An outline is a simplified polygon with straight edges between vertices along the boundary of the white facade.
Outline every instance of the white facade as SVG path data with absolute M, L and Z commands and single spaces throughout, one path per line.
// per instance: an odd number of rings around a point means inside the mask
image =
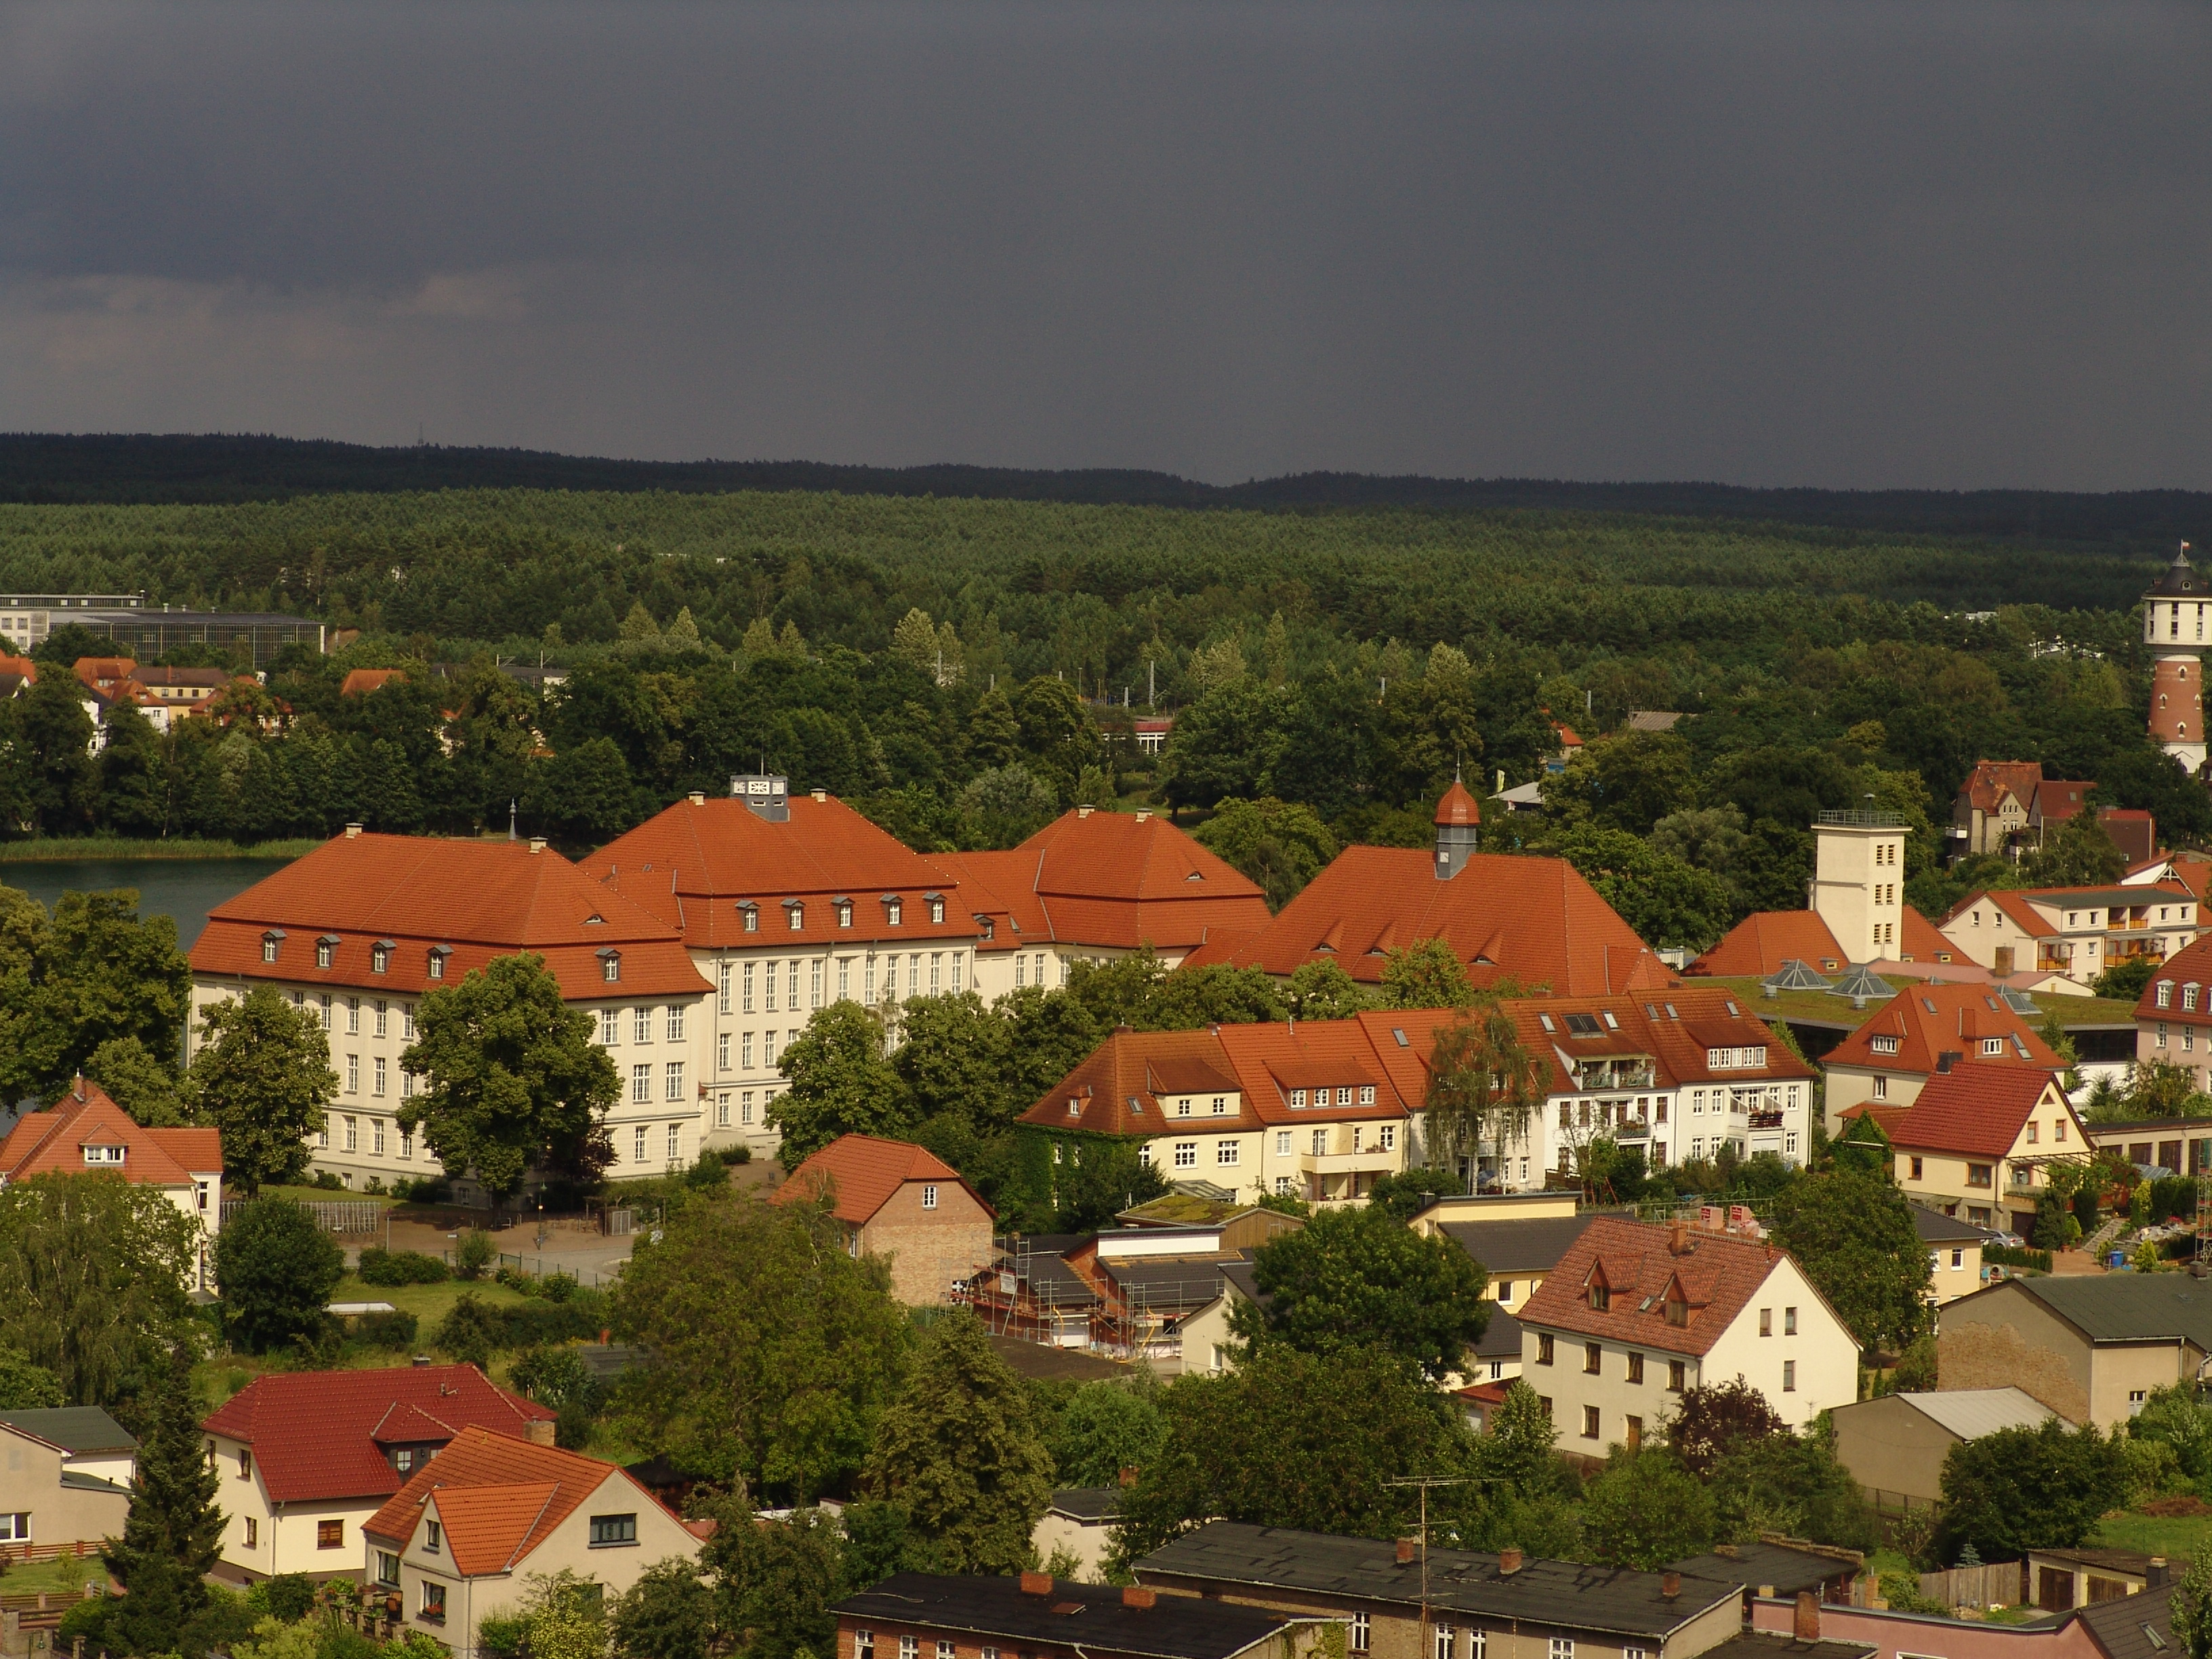
M 1903 861 L 1906 829 L 1898 824 L 1818 822 L 1814 827 L 1816 848 L 1815 872 L 1810 884 L 1808 907 L 1820 917 L 1851 963 L 1899 957 L 1901 947 Z M 1875 817 L 1885 814 L 1832 814 L 1838 817 Z

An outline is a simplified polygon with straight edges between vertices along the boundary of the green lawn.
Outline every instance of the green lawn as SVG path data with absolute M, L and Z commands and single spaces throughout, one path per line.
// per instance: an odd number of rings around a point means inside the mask
M 2212 1540 L 2212 1516 L 2162 1518 L 2131 1513 L 2120 1518 L 2104 1521 L 2089 1540 L 2093 1547 L 2130 1550 L 2167 1558 L 2171 1561 L 2185 1561 Z
M 1816 1022 L 1856 1028 L 1877 1013 L 1882 1005 L 1870 1002 L 1865 1009 L 1854 1008 L 1850 1000 L 1820 991 L 1793 991 L 1766 996 L 1758 978 L 1691 978 L 1689 985 L 1723 987 L 1734 991 L 1742 1006 L 1762 1018 Z M 2134 1004 L 2096 997 L 2037 994 L 2031 999 L 2045 1012 L 2056 1010 L 2064 1025 L 2129 1024 L 2134 1020 Z M 1901 992 L 1922 981 L 1890 975 L 1884 981 Z
M 395 1206 L 399 1201 L 389 1194 L 374 1194 L 356 1190 L 325 1188 L 309 1184 L 269 1184 L 260 1188 L 260 1195 L 283 1198 L 301 1202 L 339 1201 L 374 1203 L 386 1206 Z
M 94 1555 L 85 1559 L 10 1565 L 0 1577 L 0 1596 L 33 1595 L 43 1592 L 52 1595 L 79 1595 L 87 1580 L 106 1583 L 107 1573 Z
M 96 837 L 40 837 L 0 843 L 0 863 L 60 861 L 94 859 L 107 860 L 161 860 L 249 858 L 298 858 L 323 843 L 317 838 L 278 840 L 244 845 L 224 840 L 179 838 L 149 840 Z
M 486 1278 L 470 1284 L 451 1280 L 441 1284 L 383 1286 L 367 1285 L 356 1273 L 346 1274 L 330 1299 L 334 1302 L 386 1302 L 398 1310 L 415 1315 L 420 1322 L 424 1340 L 464 1293 L 473 1294 L 487 1305 L 515 1305 L 527 1300 L 521 1293 Z

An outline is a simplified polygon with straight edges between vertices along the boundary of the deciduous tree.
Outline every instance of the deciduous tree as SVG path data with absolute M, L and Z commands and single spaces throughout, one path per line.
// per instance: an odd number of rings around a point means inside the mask
M 1438 938 L 1420 940 L 1387 953 L 1379 986 L 1382 1006 L 1393 1008 L 1466 1008 L 1474 1000 L 1474 988 L 1466 969 L 1448 941 Z
M 344 1273 L 344 1252 L 302 1206 L 287 1200 L 263 1197 L 246 1205 L 218 1233 L 214 1255 L 216 1275 L 234 1343 L 257 1354 L 313 1340 L 325 1325 L 327 1301 Z
M 1489 1320 L 1489 1305 L 1482 1299 L 1488 1275 L 1455 1240 L 1442 1232 L 1418 1235 L 1386 1211 L 1370 1206 L 1323 1212 L 1301 1229 L 1279 1234 L 1260 1249 L 1255 1257 L 1255 1283 L 1267 1302 L 1240 1302 L 1232 1318 L 1235 1329 L 1249 1342 L 1281 1341 L 1310 1352 L 1329 1354 L 1362 1345 L 1381 1347 L 1438 1380 L 1462 1368 L 1466 1346 L 1479 1340 Z
M 1337 842 L 1311 808 L 1264 795 L 1255 800 L 1231 798 L 1217 802 L 1213 816 L 1193 832 L 1194 838 L 1261 888 L 1271 910 L 1280 910 L 1338 854 Z
M 1930 1276 L 1929 1255 L 1921 1243 L 1906 1201 L 1893 1182 L 1842 1166 L 1807 1174 L 1782 1190 L 1774 1201 L 1773 1223 L 1775 1235 L 1863 1345 L 1900 1351 L 1930 1325 L 1931 1311 L 1926 1295 Z
M 2021 1559 L 2028 1550 L 2078 1548 L 2107 1510 L 2121 1504 L 2128 1492 L 2127 1465 L 2117 1437 L 2106 1438 L 2093 1423 L 2076 1430 L 2053 1418 L 2038 1428 L 2004 1428 L 1954 1445 L 1946 1455 L 1940 1483 L 1944 1504 L 1936 1544 L 1942 1559 L 1952 1561 L 1970 1545 L 1988 1562 Z
M 1148 1386 L 1140 1379 L 1103 1378 L 1078 1387 L 1062 1408 L 1051 1434 L 1050 1448 L 1057 1484 L 1068 1487 L 1104 1487 L 1116 1485 L 1123 1468 L 1141 1468 L 1157 1455 L 1165 1437 L 1166 1425 L 1157 1401 L 1158 1385 Z
M 916 1117 L 899 1075 L 886 1057 L 883 1026 L 865 1006 L 842 999 L 814 1012 L 802 1033 L 787 1043 L 780 1068 L 791 1085 L 768 1107 L 768 1122 L 782 1135 L 781 1158 L 789 1169 L 845 1133 L 898 1137 L 910 1129 Z
M 1590 1483 L 1584 1494 L 1583 1538 L 1597 1560 L 1606 1565 L 1652 1571 L 1670 1561 L 1706 1551 L 1714 1540 L 1714 1506 L 1709 1492 L 1673 1457 L 1662 1449 L 1616 1448 L 1606 1468 Z
M 189 1071 L 189 1087 L 195 1117 L 221 1132 L 227 1182 L 246 1196 L 254 1195 L 264 1183 L 296 1182 L 311 1161 L 305 1138 L 325 1127 L 326 1108 L 336 1095 L 338 1079 L 330 1066 L 328 1041 L 313 1011 L 291 1004 L 269 986 L 256 986 L 242 997 L 210 1004 L 202 1019 L 201 1044 Z
M 1548 1077 L 1547 1064 L 1528 1050 L 1511 1017 L 1501 1006 L 1479 1008 L 1437 1031 L 1433 1047 L 1425 1109 L 1426 1161 L 1434 1167 L 1456 1169 L 1459 1160 L 1476 1158 L 1486 1146 L 1492 1151 L 1524 1133 L 1533 1115 L 1543 1104 Z

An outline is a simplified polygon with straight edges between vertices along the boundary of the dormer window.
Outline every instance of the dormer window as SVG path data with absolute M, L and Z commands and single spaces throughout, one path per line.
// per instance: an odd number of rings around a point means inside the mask
M 1894 1055 L 1899 1052 L 1899 1039 L 1893 1035 L 1876 1035 L 1870 1039 L 1870 1049 L 1876 1054 Z
M 884 900 L 886 924 L 891 927 L 902 926 L 902 900 L 900 896 L 886 895 Z
M 978 915 L 976 919 L 981 933 L 981 939 L 987 942 L 995 939 L 995 922 L 991 917 Z
M 125 1164 L 126 1148 L 119 1145 L 88 1145 L 82 1147 L 84 1162 L 88 1166 L 102 1167 L 120 1167 Z
M 334 936 L 326 935 L 318 939 L 316 951 L 316 966 L 319 969 L 329 969 L 333 965 L 335 952 L 339 940 Z
M 805 907 L 802 902 L 795 900 L 787 900 L 785 903 L 789 930 L 793 932 L 801 931 L 804 927 Z
M 841 897 L 834 903 L 839 928 L 849 928 L 853 924 L 854 908 L 851 900 Z
M 1594 1265 L 1586 1284 L 1587 1301 L 1589 1308 L 1595 1311 L 1610 1311 L 1610 1287 L 1604 1276 L 1601 1266 Z
M 928 907 L 930 922 L 933 925 L 941 925 L 945 918 L 945 900 L 942 895 L 932 893 L 924 896 Z
M 751 900 L 739 902 L 737 908 L 740 917 L 742 930 L 747 933 L 757 933 L 759 929 L 760 913 L 758 905 Z
M 1982 1052 L 1984 1056 L 1997 1056 L 2002 1054 L 2004 1046 L 2003 1040 L 2000 1037 L 1984 1038 L 1982 1042 Z
M 1291 1090 L 1289 1103 L 1292 1109 L 1304 1109 L 1307 1103 L 1307 1090 L 1301 1088 Z
M 286 935 L 283 929 L 269 929 L 262 934 L 262 961 L 265 963 L 274 963 L 278 962 L 281 945 Z
M 450 947 L 441 945 L 431 947 L 426 955 L 426 976 L 432 981 L 441 981 L 447 976 L 445 972 L 447 959 L 451 954 Z
M 2173 982 L 2169 981 L 2160 981 L 2155 987 L 2155 1006 L 2160 1008 L 2166 1008 L 2172 1006 Z
M 389 940 L 380 940 L 372 946 L 371 954 L 372 973 L 382 975 L 387 972 L 392 942 Z
M 1071 1097 L 1067 1102 L 1067 1115 L 1072 1118 L 1079 1117 L 1081 1111 L 1081 1103 L 1079 1097 Z
M 601 966 L 603 982 L 612 984 L 620 982 L 621 957 L 618 951 L 608 947 L 598 952 Z

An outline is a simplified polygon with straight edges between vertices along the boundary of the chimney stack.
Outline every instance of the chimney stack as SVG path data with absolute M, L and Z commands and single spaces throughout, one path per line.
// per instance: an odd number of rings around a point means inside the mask
M 705 794 L 703 791 L 694 791 L 690 793 L 688 798 L 690 804 L 695 806 L 702 806 L 705 799 Z
M 1121 1595 L 1122 1605 L 1133 1608 L 1149 1609 L 1155 1606 L 1157 1598 L 1155 1590 L 1148 1587 L 1133 1584 L 1123 1588 Z
M 345 825 L 344 833 L 346 839 L 357 838 L 362 835 L 364 826 L 359 823 L 349 823 Z
M 2162 1588 L 2169 1582 L 2168 1559 L 2161 1556 L 2154 1556 L 2149 1559 L 2146 1578 L 2146 1588 L 2150 1589 Z
M 1079 820 L 1086 820 L 1095 809 L 1091 804 L 1079 804 L 1075 809 Z
M 1689 1253 L 1689 1230 L 1686 1223 L 1678 1220 L 1670 1224 L 1668 1247 L 1671 1255 L 1680 1256 Z
M 1395 1541 L 1395 1559 L 1398 1565 L 1408 1565 L 1414 1561 L 1416 1555 L 1416 1544 L 1413 1539 L 1401 1537 Z
M 543 854 L 548 843 L 544 837 L 532 837 L 527 843 L 528 852 L 532 854 Z
M 2014 970 L 2014 947 L 2009 945 L 1996 946 L 1993 951 L 1992 974 L 1998 978 L 2008 978 Z
M 1140 1472 L 1137 1466 L 1123 1466 L 1119 1469 L 1118 1479 L 1120 1486 L 1124 1488 L 1132 1488 L 1137 1484 Z
M 1681 1576 L 1679 1571 L 1668 1571 L 1662 1573 L 1661 1593 L 1663 1598 L 1672 1600 L 1679 1595 L 1681 1585 Z
M 1821 1619 L 1819 1597 L 1814 1591 L 1804 1590 L 1798 1593 L 1796 1599 L 1793 1632 L 1795 1639 L 1803 1642 L 1818 1642 L 1820 1638 Z
M 826 790 L 817 788 L 811 792 L 811 799 L 817 803 L 825 803 L 828 798 Z
M 552 1446 L 556 1444 L 555 1431 L 556 1425 L 552 1420 L 532 1420 L 526 1426 L 527 1439 L 530 1443 L 539 1446 Z
M 1053 1593 L 1054 1580 L 1050 1575 L 1040 1572 L 1024 1571 L 1020 1576 L 1019 1587 L 1021 1595 L 1048 1596 Z
M 1498 1565 L 1501 1576 L 1511 1576 L 1518 1573 L 1522 1568 L 1524 1562 L 1523 1551 L 1518 1547 L 1505 1547 L 1499 1551 Z

